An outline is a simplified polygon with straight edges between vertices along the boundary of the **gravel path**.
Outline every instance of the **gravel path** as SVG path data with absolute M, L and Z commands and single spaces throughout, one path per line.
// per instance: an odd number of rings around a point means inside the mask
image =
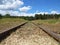
M 32 23 L 28 23 L 26 24 L 19 29 L 17 29 L 17 31 L 12 33 L 10 36 L 0 43 L 0 45 L 59 45 L 59 43 L 47 34 L 39 28 L 33 24 Z

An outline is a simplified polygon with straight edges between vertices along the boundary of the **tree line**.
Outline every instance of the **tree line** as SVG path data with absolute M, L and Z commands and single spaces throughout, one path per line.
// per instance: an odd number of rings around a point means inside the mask
M 60 14 L 35 14 L 35 19 L 59 19 L 60 18 Z
M 4 17 L 1 13 L 0 15 L 0 19 L 5 18 L 22 18 L 26 20 L 38 20 L 38 19 L 42 20 L 49 19 L 59 19 L 60 18 L 60 14 L 35 14 L 34 18 L 33 16 L 12 16 L 9 14 L 5 14 Z

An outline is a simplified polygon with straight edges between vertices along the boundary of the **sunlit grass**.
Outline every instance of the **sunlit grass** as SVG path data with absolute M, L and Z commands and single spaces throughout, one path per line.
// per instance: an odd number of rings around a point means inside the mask
M 19 22 L 26 21 L 24 19 L 16 18 L 2 18 L 4 19 L 0 19 L 0 24 L 8 23 L 15 22 Z
M 41 24 L 55 24 L 60 23 L 60 19 L 51 19 L 47 20 L 35 20 L 31 22 L 33 22 Z
M 5 30 L 6 28 L 10 28 L 21 24 L 22 23 L 26 22 L 26 20 L 18 18 L 3 18 L 1 19 L 0 20 L 0 30 Z

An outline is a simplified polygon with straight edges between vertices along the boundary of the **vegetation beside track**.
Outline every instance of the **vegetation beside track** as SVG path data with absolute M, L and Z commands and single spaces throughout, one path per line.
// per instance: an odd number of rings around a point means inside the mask
M 49 25 L 54 24 L 59 24 L 60 23 L 60 19 L 50 19 L 46 20 L 35 20 L 31 22 L 35 22 L 39 24 L 51 24 Z
M 56 33 L 60 34 L 60 19 L 49 19 L 51 20 L 47 19 L 49 20 L 37 20 L 31 21 L 39 25 L 43 25 L 47 28 L 48 28 L 52 31 Z
M 20 24 L 27 21 L 23 20 L 25 19 L 13 18 L 3 18 L 1 19 L 0 20 L 0 30 L 5 30 L 5 29 L 13 27 Z

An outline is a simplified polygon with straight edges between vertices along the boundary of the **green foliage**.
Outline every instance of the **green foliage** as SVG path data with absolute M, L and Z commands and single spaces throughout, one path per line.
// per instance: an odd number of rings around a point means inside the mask
M 10 18 L 10 14 L 5 14 L 4 18 L 5 17 L 6 18 Z
M 44 15 L 40 14 L 35 14 L 35 19 L 59 19 L 60 18 L 60 14 L 42 14 Z
M 31 21 L 32 20 L 37 20 L 41 19 L 39 20 L 51 19 L 59 19 L 60 18 L 60 14 L 35 14 L 34 18 L 33 16 L 11 16 L 10 14 L 6 14 L 3 16 L 2 15 L 1 13 L 0 15 L 0 20 L 2 17 L 5 18 L 20 18 Z
M 2 14 L 0 14 L 0 20 L 2 18 Z
M 28 21 L 33 20 L 34 20 L 34 17 L 32 16 L 20 16 L 20 18 L 22 18 L 26 20 L 30 20 Z

